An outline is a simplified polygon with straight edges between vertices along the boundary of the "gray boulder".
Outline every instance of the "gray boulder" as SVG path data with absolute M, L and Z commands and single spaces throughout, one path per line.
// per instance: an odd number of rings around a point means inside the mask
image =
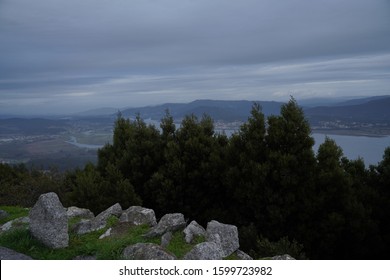
M 151 227 L 156 225 L 157 223 L 155 214 L 154 210 L 146 208 L 144 208 L 140 206 L 131 206 L 131 207 L 124 211 L 123 212 L 120 217 L 120 222 L 129 222 L 135 225 L 141 225 L 145 224 L 151 226 Z
M 133 260 L 175 260 L 176 258 L 175 256 L 168 252 L 164 250 L 164 248 L 158 245 L 150 243 L 138 243 L 133 245 L 132 245 L 125 248 L 122 254 L 122 255 L 124 259 Z
M 238 259 L 243 260 L 253 260 L 253 258 L 249 256 L 249 255 L 244 252 L 240 250 L 237 250 L 236 253 Z
M 67 213 L 68 219 L 75 218 L 81 218 L 90 219 L 94 218 L 94 214 L 89 209 L 79 208 L 74 206 L 70 206 L 72 207 L 67 208 Z
M 172 232 L 166 232 L 166 233 L 162 235 L 161 240 L 161 246 L 165 248 L 168 246 L 172 238 L 173 237 Z
M 296 259 L 287 254 L 283 254 L 285 255 L 279 255 L 272 257 L 272 260 L 294 260 Z
M 33 236 L 44 244 L 50 248 L 62 248 L 67 247 L 69 242 L 68 229 L 68 218 L 65 209 L 56 194 L 52 192 L 50 193 L 42 194 L 34 206 L 30 211 L 29 215 L 30 221 L 30 231 Z
M 9 221 L 1 226 L 0 228 L 0 232 L 3 232 L 8 231 L 12 229 L 21 228 L 28 228 L 30 220 L 29 217 L 22 217 Z
M 121 215 L 123 211 L 121 205 L 118 203 L 115 204 L 99 214 L 94 218 L 97 220 L 106 220 L 111 216 L 115 216 L 119 218 Z
M 121 215 L 123 210 L 119 203 L 117 203 L 115 204 L 99 214 L 94 218 L 90 221 L 92 221 L 92 228 L 93 226 L 94 230 L 98 230 L 103 228 L 106 227 L 107 223 L 107 220 L 112 216 L 118 217 L 118 219 Z
M 98 230 L 93 228 L 93 225 L 91 220 L 83 219 L 81 221 L 74 225 L 71 229 L 71 231 L 75 233 L 80 235 L 85 234 L 91 232 L 95 230 Z
M 8 217 L 9 215 L 10 214 L 5 211 L 0 209 L 0 219 L 3 219 Z
M 192 250 L 185 255 L 184 258 L 186 260 L 220 260 L 224 257 L 224 253 L 221 247 L 221 245 L 214 242 L 204 242 L 198 244 L 194 246 Z
M 238 232 L 237 227 L 233 225 L 223 224 L 213 220 L 207 224 L 207 230 L 206 228 L 207 237 L 207 241 L 211 242 L 220 243 L 223 251 L 223 257 L 226 257 L 230 255 L 234 252 L 239 249 L 239 243 Z
M 76 233 L 79 234 L 84 234 L 102 229 L 107 226 L 107 220 L 112 216 L 114 216 L 119 217 L 122 213 L 122 209 L 119 203 L 118 203 L 114 205 L 105 210 L 95 217 L 89 220 L 85 219 L 82 220 L 74 226 L 72 230 Z
M 183 231 L 185 235 L 185 240 L 187 243 L 191 243 L 196 236 L 206 236 L 206 230 L 195 221 L 192 221 Z
M 167 214 L 162 217 L 157 225 L 150 230 L 150 231 L 143 236 L 148 237 L 153 237 L 160 236 L 169 231 L 174 232 L 183 228 L 186 226 L 186 221 L 185 223 L 184 215 L 180 213 L 175 213 L 171 214 Z
M 32 258 L 31 257 L 15 251 L 11 249 L 3 247 L 0 247 L 0 260 L 32 260 Z

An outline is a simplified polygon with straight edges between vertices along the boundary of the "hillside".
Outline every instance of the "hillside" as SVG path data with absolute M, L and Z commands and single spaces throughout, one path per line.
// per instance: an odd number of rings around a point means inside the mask
M 193 114 L 200 117 L 204 114 L 211 116 L 215 121 L 225 121 L 229 122 L 236 121 L 246 121 L 250 114 L 251 108 L 254 102 L 259 103 L 262 107 L 263 111 L 266 116 L 279 114 L 280 106 L 284 103 L 271 101 L 234 101 L 210 100 L 197 100 L 189 103 L 167 103 L 162 105 L 134 108 L 130 108 L 123 111 L 122 114 L 127 117 L 133 117 L 138 113 L 145 119 L 160 120 L 164 115 L 166 110 L 168 109 L 173 118 L 179 120 L 183 118 L 187 115 Z
M 327 106 L 313 106 L 306 102 L 303 108 L 305 115 L 314 131 L 320 131 L 325 130 L 329 133 L 359 135 L 390 135 L 390 96 L 376 96 L 374 97 L 353 99 L 339 102 L 328 100 Z M 158 121 L 162 119 L 167 109 L 176 121 L 182 120 L 184 116 L 193 114 L 198 117 L 207 114 L 218 123 L 228 123 L 243 122 L 248 119 L 254 101 L 228 101 L 206 100 L 197 100 L 190 103 L 168 103 L 161 105 L 126 109 L 121 112 L 126 117 L 133 118 L 138 114 L 144 119 L 150 119 L 154 121 Z M 265 116 L 275 115 L 279 115 L 280 108 L 283 103 L 271 101 L 255 101 L 262 106 L 262 110 Z M 238 129 L 238 126 L 229 129 Z
M 354 101 L 344 102 L 340 105 L 328 106 L 323 106 L 311 108 L 307 108 L 304 110 L 306 115 L 311 118 L 319 118 L 334 119 L 338 118 L 347 120 L 362 121 L 390 121 L 390 97 L 383 97 L 383 98 L 356 100 Z

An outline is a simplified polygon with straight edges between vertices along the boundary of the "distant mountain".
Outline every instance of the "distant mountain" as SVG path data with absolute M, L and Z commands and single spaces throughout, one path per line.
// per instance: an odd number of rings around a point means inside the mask
M 173 118 L 177 120 L 183 118 L 187 115 L 193 114 L 200 117 L 204 114 L 208 115 L 216 121 L 220 120 L 225 121 L 245 121 L 249 116 L 254 101 L 229 101 L 207 100 L 198 100 L 188 103 L 168 103 L 161 105 L 126 109 L 121 113 L 127 117 L 133 117 L 139 113 L 142 118 L 145 119 L 160 120 L 165 115 L 165 111 L 168 109 Z M 280 113 L 280 108 L 283 103 L 271 101 L 255 101 L 262 106 L 263 112 L 266 116 L 271 115 L 276 115 Z
M 342 104 L 338 104 L 333 106 L 322 106 L 311 108 L 305 108 L 304 110 L 307 117 L 319 119 L 323 118 L 328 119 L 339 119 L 359 121 L 390 121 L 390 96 L 384 96 L 380 97 L 376 97 L 347 101 Z
M 333 106 L 347 102 L 351 100 L 355 100 L 355 98 L 347 97 L 337 97 L 327 98 L 315 97 L 313 98 L 297 99 L 299 106 L 306 107 L 310 107 L 329 106 Z
M 375 101 L 385 99 L 390 98 L 390 95 L 385 95 L 383 96 L 377 96 L 361 98 L 357 98 L 349 100 L 347 100 L 343 102 L 339 102 L 335 104 L 332 105 L 336 106 L 344 106 L 359 105 L 367 103 L 371 101 Z
M 81 112 L 75 114 L 75 116 L 85 117 L 92 116 L 108 116 L 116 113 L 120 110 L 118 108 L 104 107 L 105 108 L 101 108 L 93 109 Z
M 210 100 L 198 100 L 188 103 L 168 103 L 160 105 L 125 109 L 121 113 L 126 117 L 134 118 L 138 113 L 144 119 L 150 119 L 158 121 L 164 116 L 166 110 L 169 110 L 174 119 L 179 120 L 188 115 L 193 114 L 200 117 L 204 114 L 211 116 L 216 121 L 224 121 L 228 122 L 237 121 L 246 121 L 249 116 L 254 101 L 232 101 Z M 303 107 L 305 114 L 312 123 L 319 121 L 326 121 L 339 119 L 343 120 L 363 122 L 380 121 L 390 121 L 390 96 L 376 96 L 374 97 L 360 98 L 349 100 L 340 99 L 336 100 L 328 100 L 329 106 Z M 279 115 L 282 102 L 268 101 L 255 101 L 262 106 L 262 110 L 265 116 L 274 115 Z M 326 102 L 325 99 L 320 102 Z
M 330 106 L 302 107 L 313 129 L 357 130 L 371 134 L 390 135 L 390 96 L 375 96 L 377 97 L 361 98 L 337 103 Z M 86 129 L 92 130 L 101 129 L 109 132 L 112 128 L 118 111 L 114 108 L 100 108 L 71 116 L 63 117 L 58 116 L 52 117 L 36 117 L 30 118 L 16 117 L 0 119 L 0 136 L 9 135 L 55 135 L 71 130 L 76 131 Z M 247 121 L 254 101 L 229 101 L 207 100 L 198 100 L 188 103 L 168 103 L 160 105 L 131 108 L 122 110 L 122 116 L 133 119 L 138 113 L 144 121 L 149 119 L 158 122 L 164 117 L 165 111 L 169 110 L 175 121 L 179 122 L 187 115 L 193 114 L 199 117 L 206 114 L 216 121 L 224 122 Z M 255 101 L 262 106 L 263 113 L 267 116 L 280 114 L 280 108 L 285 103 L 270 101 Z

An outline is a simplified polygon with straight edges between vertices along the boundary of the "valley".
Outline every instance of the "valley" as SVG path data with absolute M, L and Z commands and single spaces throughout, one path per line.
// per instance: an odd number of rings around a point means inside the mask
M 113 128 L 116 116 L 115 110 L 107 110 L 103 111 L 95 110 L 89 113 L 73 116 L 29 118 L 0 118 L 0 162 L 12 164 L 22 163 L 45 169 L 56 168 L 62 171 L 82 167 L 88 162 L 97 162 L 97 149 L 112 141 Z M 313 107 L 307 106 L 303 107 L 306 117 L 310 123 L 313 133 L 327 135 L 345 135 L 354 136 L 385 137 L 386 142 L 390 133 L 390 118 L 387 108 L 390 98 L 386 96 L 381 99 L 377 97 L 363 101 L 356 100 L 338 105 Z M 214 121 L 215 131 L 230 136 L 246 121 L 250 114 L 253 101 L 225 101 L 199 100 L 186 104 L 167 104 L 137 108 L 123 109 L 122 116 L 133 119 L 138 114 L 146 123 L 154 125 L 159 128 L 160 121 L 164 116 L 167 108 L 174 118 L 177 128 L 185 115 L 193 114 L 200 118 L 205 114 L 211 116 Z M 280 106 L 284 103 L 259 101 L 266 116 L 279 114 Z

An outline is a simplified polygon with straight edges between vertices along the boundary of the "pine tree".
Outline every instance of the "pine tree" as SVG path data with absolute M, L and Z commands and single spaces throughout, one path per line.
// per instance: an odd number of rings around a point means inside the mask
M 142 197 L 146 197 L 145 190 L 145 185 L 152 175 L 160 166 L 162 158 L 160 135 L 159 131 L 152 125 L 147 125 L 138 114 L 134 121 L 124 118 L 119 114 L 115 124 L 113 139 L 113 144 L 106 144 L 98 153 L 98 170 L 103 177 L 107 175 L 107 168 L 110 164 L 116 167 L 125 179 L 129 180 L 134 187 L 137 194 Z
M 267 151 L 265 145 L 265 135 L 266 133 L 264 115 L 261 110 L 261 106 L 255 103 L 252 108 L 251 115 L 246 123 L 241 126 L 239 131 L 231 137 L 227 152 L 229 165 L 225 179 L 229 197 L 231 201 L 229 208 L 231 214 L 229 218 L 230 222 L 241 226 L 255 222 L 259 225 L 263 223 L 264 217 L 263 218 L 268 185 L 266 181 L 266 174 L 268 173 L 267 156 Z
M 286 236 L 300 240 L 304 233 L 304 229 L 300 227 L 309 219 L 309 214 L 313 206 L 312 202 L 309 198 L 313 196 L 313 176 L 315 168 L 315 158 L 313 150 L 314 140 L 311 135 L 311 129 L 309 124 L 304 115 L 303 111 L 298 105 L 295 99 L 291 98 L 289 102 L 281 107 L 281 114 L 278 116 L 272 116 L 268 117 L 268 130 L 265 139 L 268 150 L 268 156 L 269 172 L 267 177 L 267 181 L 270 185 L 271 189 L 267 195 L 268 199 L 267 203 L 268 231 L 266 236 L 274 235 L 277 239 Z

